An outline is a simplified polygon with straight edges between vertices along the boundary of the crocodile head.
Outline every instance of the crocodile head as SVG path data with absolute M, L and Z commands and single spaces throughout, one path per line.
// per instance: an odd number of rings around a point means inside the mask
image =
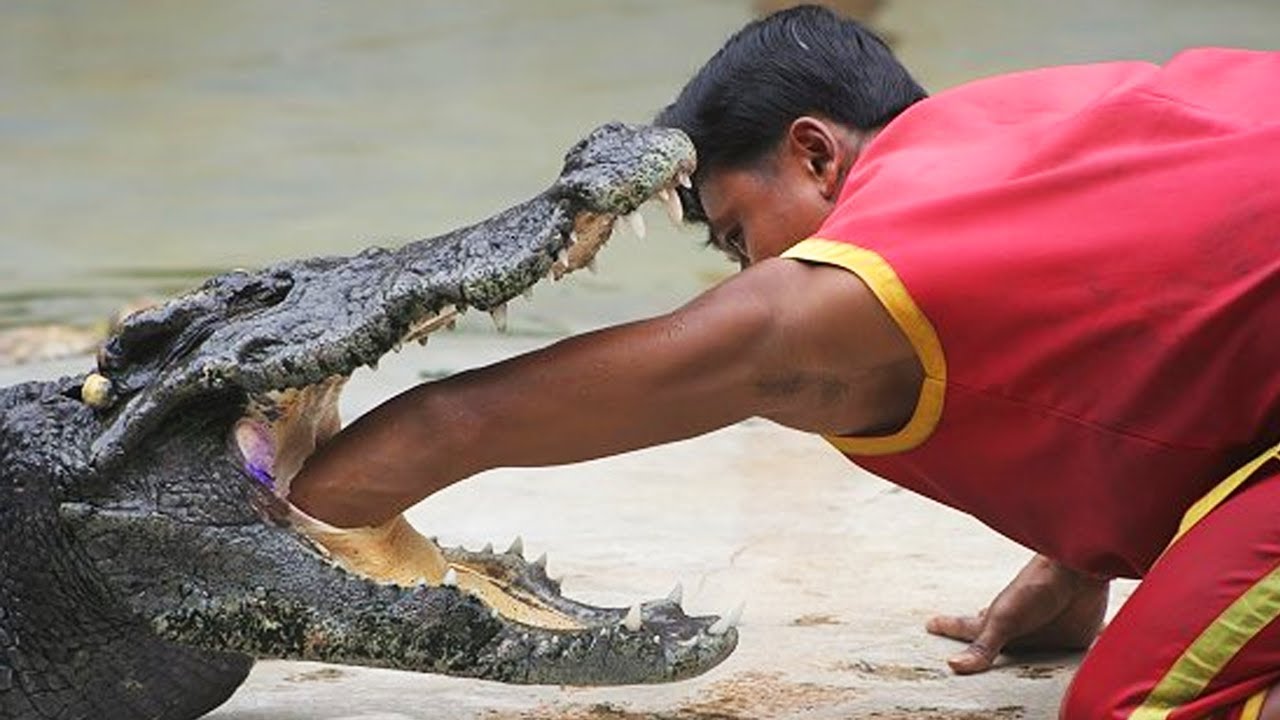
M 42 566 L 66 564 L 95 589 L 93 604 L 101 611 L 120 605 L 119 634 L 144 635 L 174 652 L 190 649 L 183 681 L 234 690 L 246 667 L 234 658 L 279 657 L 445 673 L 518 683 L 609 684 L 658 682 L 696 676 L 730 654 L 738 638 L 728 619 L 686 616 L 678 594 L 626 608 L 594 607 L 565 598 L 541 561 L 526 561 L 518 542 L 505 552 L 441 547 L 398 518 L 371 544 L 316 543 L 315 531 L 290 521 L 286 498 L 290 479 L 310 453 L 338 430 L 337 400 L 347 376 L 407 342 L 420 342 L 470 308 L 492 312 L 501 323 L 504 303 L 540 282 L 587 266 L 620 221 L 642 231 L 635 210 L 656 196 L 678 215 L 677 187 L 694 171 L 694 148 L 678 130 L 610 124 L 598 129 L 568 152 L 560 177 L 543 193 L 476 225 L 393 249 L 373 248 L 354 256 L 305 259 L 216 276 L 186 295 L 129 317 L 99 352 L 97 372 L 32 389 L 0 403 L 0 449 L 4 470 L 0 507 L 10 528 L 41 523 L 64 529 L 68 546 L 54 558 L 0 566 L 0 710 L 6 709 L 4 639 L 22 629 L 15 616 L 57 612 L 74 619 L 84 609 L 39 585 L 59 585 L 58 577 L 20 577 Z M 138 698 L 150 687 L 172 688 L 172 678 L 120 666 L 121 650 L 99 673 L 125 673 Z M 15 493 L 17 466 L 31 466 L 45 478 L 46 503 Z M 52 657 L 67 649 L 30 639 L 27 652 Z M 20 544 L 11 531 L 0 530 L 6 553 Z M 15 574 L 28 591 L 3 594 Z M 39 511 L 44 505 L 55 508 L 55 521 Z M 181 717 L 190 709 L 147 716 Z

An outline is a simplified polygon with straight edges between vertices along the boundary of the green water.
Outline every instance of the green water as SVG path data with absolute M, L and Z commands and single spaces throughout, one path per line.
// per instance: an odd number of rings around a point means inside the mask
M 438 233 L 481 218 L 541 189 L 557 172 L 562 151 L 596 124 L 613 119 L 644 120 L 657 111 L 724 38 L 752 16 L 748 2 L 720 1 L 489 0 L 362 3 L 224 0 L 191 2 L 69 0 L 0 3 L 0 325 L 95 321 L 129 298 L 173 293 L 218 270 L 303 255 L 352 252 L 372 243 L 387 244 Z M 1164 59 L 1180 47 L 1205 43 L 1273 47 L 1280 43 L 1280 1 L 1166 0 L 1054 3 L 1019 0 L 897 0 L 878 17 L 906 61 L 932 90 L 982 75 L 1035 65 L 1126 57 Z M 617 239 L 600 258 L 601 273 L 538 289 L 534 303 L 512 305 L 512 325 L 517 331 L 560 333 L 666 310 L 732 269 L 724 260 L 702 249 L 699 231 L 671 231 L 659 211 L 648 213 L 649 240 Z

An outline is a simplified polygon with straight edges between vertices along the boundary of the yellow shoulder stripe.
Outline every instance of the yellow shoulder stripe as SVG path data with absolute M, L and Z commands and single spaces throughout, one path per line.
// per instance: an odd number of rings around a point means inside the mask
M 911 343 L 920 359 L 925 377 L 916 407 L 910 420 L 899 430 L 891 435 L 876 437 L 826 436 L 827 440 L 838 449 L 852 455 L 872 456 L 903 452 L 922 444 L 932 432 L 941 418 L 946 380 L 946 362 L 940 341 L 933 326 L 913 299 L 890 264 L 873 251 L 853 245 L 819 238 L 812 238 L 802 241 L 783 253 L 782 257 L 842 267 L 854 273 L 870 288 Z

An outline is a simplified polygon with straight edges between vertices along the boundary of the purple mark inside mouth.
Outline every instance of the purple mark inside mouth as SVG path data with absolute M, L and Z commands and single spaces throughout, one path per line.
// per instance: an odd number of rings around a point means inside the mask
M 269 471 L 251 462 L 246 463 L 245 469 L 260 483 L 269 489 L 275 491 L 275 484 L 274 479 Z
M 270 428 L 260 423 L 248 420 L 240 420 L 234 430 L 234 438 L 244 460 L 244 469 L 264 486 L 274 491 L 276 486 L 272 470 L 274 466 L 274 447 Z

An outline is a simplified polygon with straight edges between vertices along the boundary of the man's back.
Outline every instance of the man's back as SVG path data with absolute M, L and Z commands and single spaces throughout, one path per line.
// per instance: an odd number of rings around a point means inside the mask
M 977 82 L 923 102 L 889 125 L 853 169 L 838 208 L 817 235 L 875 251 L 891 266 L 938 336 L 938 348 L 916 347 L 929 368 L 931 351 L 945 364 L 945 397 L 937 408 L 933 434 L 909 452 L 879 458 L 890 447 L 835 440 L 868 468 L 977 516 L 1018 541 L 1092 572 L 1141 575 L 1164 547 L 1187 506 L 1280 433 L 1280 345 L 1270 331 L 1280 324 L 1280 101 L 1266 90 L 1280 81 L 1280 54 L 1206 50 L 1184 53 L 1163 68 L 1135 62 L 1056 68 Z M 824 251 L 811 240 L 787 254 L 800 258 Z

